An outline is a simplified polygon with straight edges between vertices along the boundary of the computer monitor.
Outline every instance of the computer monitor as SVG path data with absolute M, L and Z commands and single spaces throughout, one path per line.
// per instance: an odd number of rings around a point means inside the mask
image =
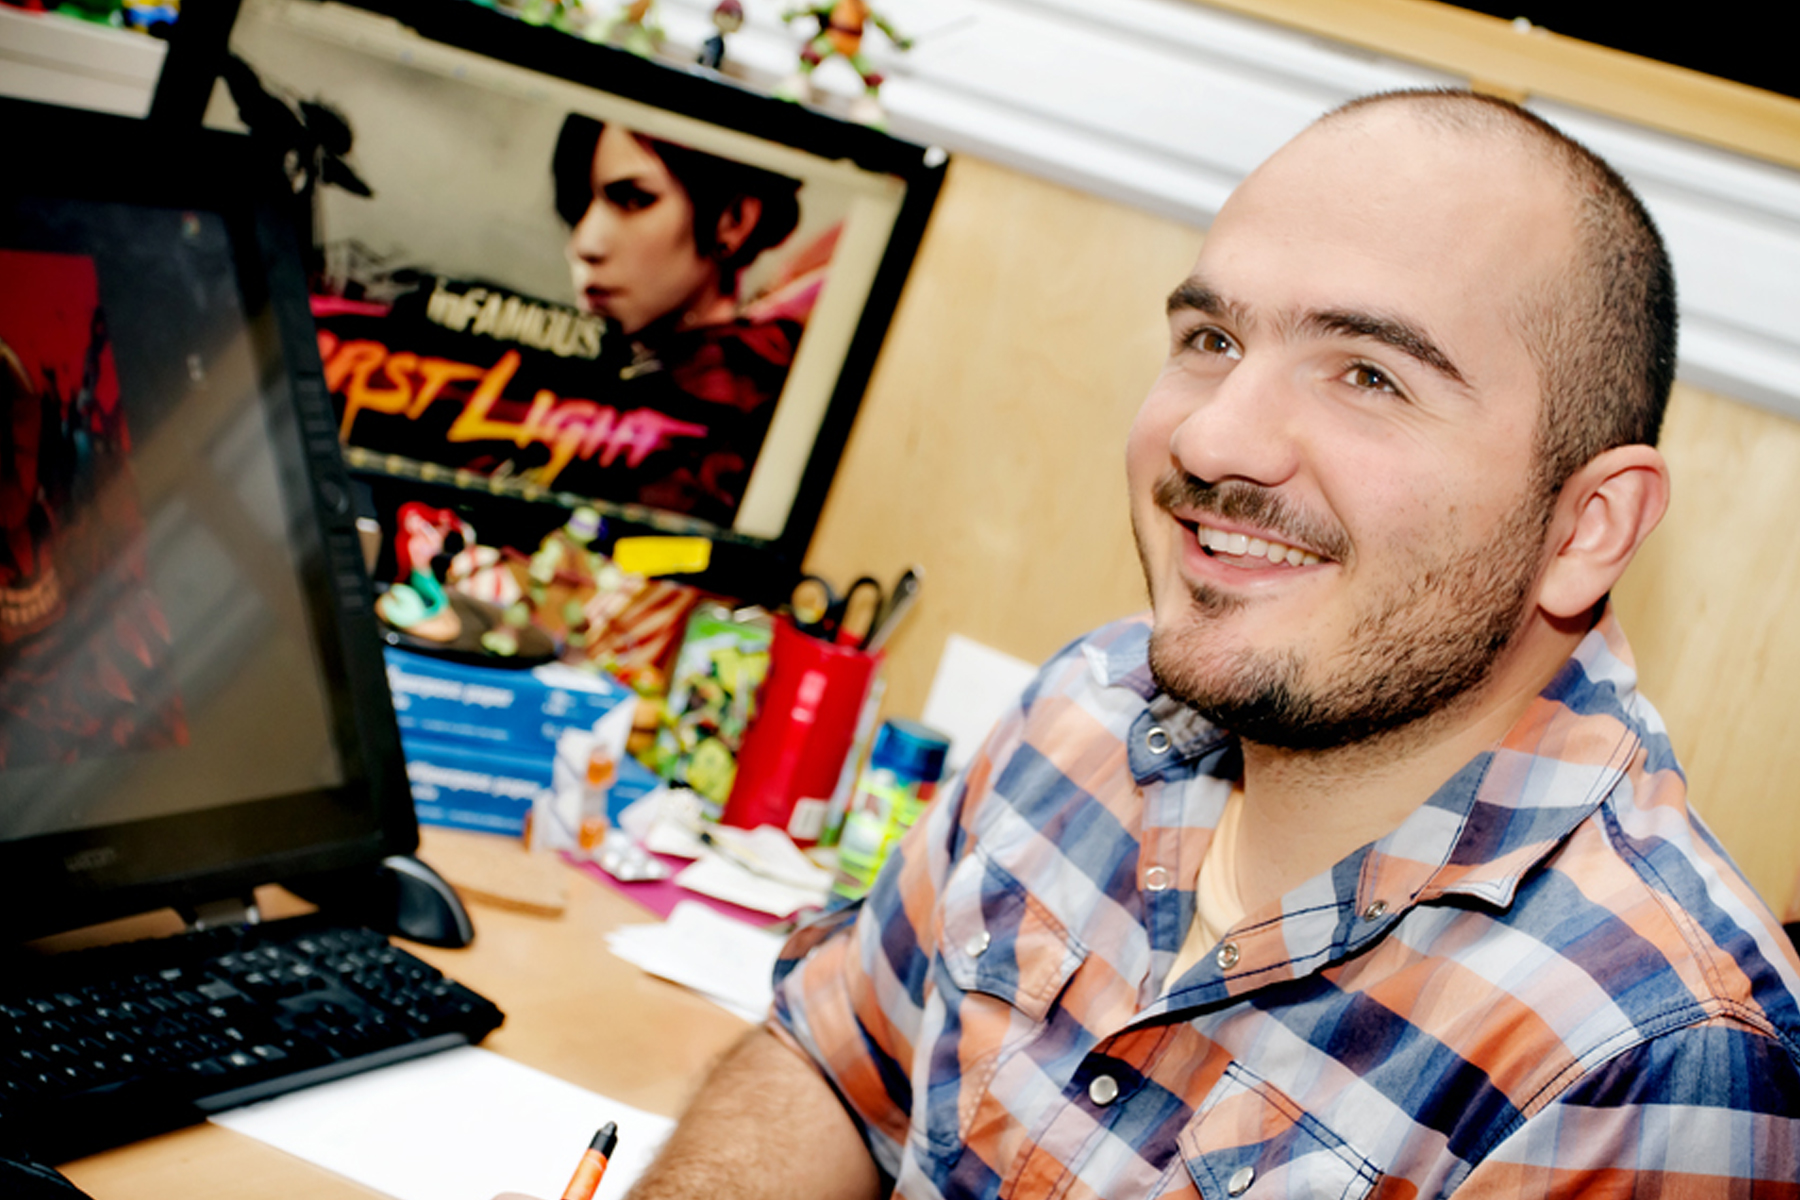
M 240 137 L 6 100 L 0 107 L 10 166 L 0 177 L 0 924 L 8 943 L 158 907 L 194 908 L 275 881 L 368 865 L 415 848 L 418 840 L 330 399 L 324 386 L 287 182 L 280 169 Z
M 482 539 L 534 545 L 577 504 L 601 508 L 615 532 L 698 534 L 713 540 L 714 568 L 690 582 L 733 597 L 776 603 L 794 581 L 945 171 L 944 153 L 752 91 L 705 69 L 660 63 L 464 0 L 245 0 L 229 38 L 233 56 L 205 118 L 214 126 L 242 123 L 280 146 L 312 204 L 315 312 L 348 463 L 387 509 L 411 497 L 462 507 Z

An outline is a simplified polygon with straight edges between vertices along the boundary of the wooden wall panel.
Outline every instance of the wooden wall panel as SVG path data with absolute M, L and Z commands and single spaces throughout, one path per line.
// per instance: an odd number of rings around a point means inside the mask
M 1662 441 L 1673 478 L 1671 509 L 1615 593 L 1617 609 L 1638 658 L 1643 690 L 1663 714 L 1688 777 L 1694 804 L 1778 913 L 1792 901 L 1800 866 L 1800 738 L 1786 727 L 1800 711 L 1800 625 L 1791 612 L 1800 593 L 1800 424 L 1690 387 L 1676 387 Z
M 888 711 L 917 717 L 950 631 L 1036 662 L 1097 623 L 1145 606 L 1144 588 L 1129 530 L 1123 468 L 1125 432 L 1165 353 L 1163 298 L 1189 270 L 1201 239 L 1198 231 L 971 158 L 954 159 L 937 211 L 871 384 L 811 549 L 807 566 L 840 584 L 863 572 L 889 583 L 909 562 L 923 565 L 925 584 L 917 607 L 890 644 Z
M 956 159 L 816 536 L 807 565 L 841 582 L 865 571 L 887 581 L 913 561 L 925 569 L 923 598 L 890 647 L 888 714 L 917 716 L 949 633 L 956 632 L 1035 662 L 1093 625 L 1144 606 L 1143 586 L 1130 536 L 1123 477 L 1124 433 L 1164 354 L 1163 296 L 1190 266 L 1202 236 L 1198 231 L 974 159 Z M 1673 509 L 1618 591 L 1617 602 L 1640 661 L 1646 692 L 1663 712 L 1690 777 L 1697 806 L 1773 905 L 1785 907 L 1800 867 L 1800 803 L 1789 795 L 1800 772 L 1800 741 L 1784 729 L 1800 698 L 1800 624 L 1785 617 L 1800 585 L 1800 425 L 1724 398 L 1680 388 L 1663 439 L 1676 481 Z

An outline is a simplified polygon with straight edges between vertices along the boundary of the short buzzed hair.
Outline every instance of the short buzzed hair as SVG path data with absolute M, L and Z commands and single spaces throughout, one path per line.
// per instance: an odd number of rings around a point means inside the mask
M 1635 192 L 1608 163 L 1539 116 L 1510 101 L 1478 93 L 1448 89 L 1420 89 L 1380 93 L 1350 101 L 1320 119 L 1329 122 L 1380 104 L 1403 103 L 1431 122 L 1457 131 L 1513 135 L 1562 174 L 1576 203 L 1577 258 L 1562 276 L 1528 299 L 1514 320 L 1537 370 L 1542 401 L 1536 433 L 1535 480 L 1547 496 L 1557 493 L 1576 470 L 1612 446 L 1656 443 L 1675 372 L 1677 312 L 1673 272 L 1661 236 Z

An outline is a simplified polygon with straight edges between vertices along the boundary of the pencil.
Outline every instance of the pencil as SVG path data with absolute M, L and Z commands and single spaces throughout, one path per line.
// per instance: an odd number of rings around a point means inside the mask
M 617 1140 L 616 1123 L 609 1121 L 599 1129 L 581 1160 L 574 1175 L 563 1194 L 562 1200 L 593 1200 Z

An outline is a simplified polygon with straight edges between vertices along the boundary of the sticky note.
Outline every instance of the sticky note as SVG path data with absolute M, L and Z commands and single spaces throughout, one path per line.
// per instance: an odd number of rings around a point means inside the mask
M 650 577 L 673 574 L 693 573 L 705 570 L 710 563 L 711 541 L 698 537 L 666 537 L 646 536 L 620 538 L 613 547 L 612 558 L 619 567 L 628 573 Z

